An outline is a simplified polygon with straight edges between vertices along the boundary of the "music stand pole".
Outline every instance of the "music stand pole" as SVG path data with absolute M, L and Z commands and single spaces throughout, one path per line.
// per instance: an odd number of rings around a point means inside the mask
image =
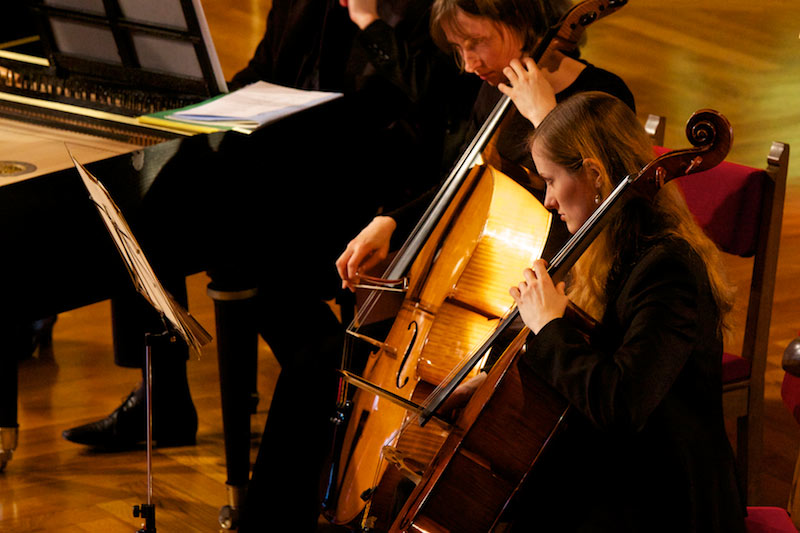
M 155 518 L 155 506 L 153 502 L 152 448 L 153 450 L 152 425 L 153 408 L 152 399 L 152 346 L 158 339 L 163 342 L 166 337 L 169 343 L 168 332 L 166 331 L 157 335 L 145 333 L 145 374 L 146 426 L 146 458 L 147 480 L 147 503 L 134 506 L 133 513 L 134 517 L 141 517 L 145 519 L 144 527 L 136 533 L 156 533 Z

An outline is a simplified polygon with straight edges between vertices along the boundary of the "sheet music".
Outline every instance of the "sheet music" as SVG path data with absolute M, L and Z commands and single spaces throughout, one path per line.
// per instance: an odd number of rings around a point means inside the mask
M 197 123 L 232 126 L 234 129 L 253 130 L 291 114 L 341 97 L 342 93 L 295 89 L 277 85 L 262 81 L 258 81 L 230 93 L 201 104 L 170 113 L 165 117 Z
M 68 152 L 86 187 L 128 270 L 136 289 L 169 323 L 174 331 L 181 336 L 192 349 L 199 355 L 203 346 L 211 340 L 211 336 L 163 287 L 154 272 L 121 212 L 106 189 L 82 164 L 77 161 L 67 146 Z

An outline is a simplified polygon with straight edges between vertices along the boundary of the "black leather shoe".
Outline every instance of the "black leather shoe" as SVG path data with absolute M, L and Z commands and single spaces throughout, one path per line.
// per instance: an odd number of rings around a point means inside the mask
M 146 442 L 146 404 L 143 386 L 139 387 L 131 392 L 121 405 L 108 416 L 100 420 L 63 431 L 62 436 L 69 441 L 98 448 L 117 450 L 133 449 L 141 447 Z M 197 414 L 191 399 L 179 403 L 183 406 L 177 407 L 175 402 L 159 410 L 154 403 L 153 426 L 153 436 L 154 446 L 163 447 L 195 445 L 198 421 Z

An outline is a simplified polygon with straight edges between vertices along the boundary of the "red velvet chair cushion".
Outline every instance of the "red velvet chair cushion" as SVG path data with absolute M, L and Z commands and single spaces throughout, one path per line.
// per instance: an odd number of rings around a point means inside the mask
M 787 409 L 793 416 L 798 423 L 800 423 L 800 378 L 787 373 L 785 373 L 784 376 L 781 389 L 781 396 L 784 404 Z
M 722 362 L 722 383 L 728 383 L 748 379 L 750 376 L 751 365 L 749 360 L 737 355 L 724 352 Z
M 748 515 L 745 520 L 746 526 L 747 533 L 797 533 L 797 529 L 794 526 L 786 510 L 778 507 L 747 507 Z
M 764 170 L 757 169 L 725 161 L 708 170 L 680 178 L 676 180 L 686 199 L 687 204 L 699 224 L 709 236 L 724 252 L 745 257 L 755 255 L 759 230 L 759 213 L 764 193 L 764 188 L 769 178 Z M 662 147 L 654 147 L 656 154 L 660 155 L 670 150 Z

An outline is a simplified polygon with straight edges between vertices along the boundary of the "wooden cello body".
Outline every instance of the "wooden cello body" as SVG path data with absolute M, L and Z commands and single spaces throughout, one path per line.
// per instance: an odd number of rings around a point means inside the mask
M 527 477 L 535 477 L 535 465 L 560 428 L 569 410 L 568 402 L 524 364 L 523 360 L 527 342 L 535 342 L 528 329 L 523 328 L 489 373 L 486 380 L 472 397 L 391 527 L 390 533 L 482 533 L 491 531 Z M 696 148 L 671 152 L 656 158 L 636 175 L 626 177 L 550 263 L 548 271 L 555 281 L 562 278 L 580 255 L 614 215 L 625 195 L 638 194 L 652 199 L 661 187 L 671 179 L 708 169 L 720 163 L 728 153 L 732 136 L 729 124 L 725 118 L 712 110 L 701 110 L 693 115 L 687 124 L 687 136 Z M 442 398 L 432 400 L 429 409 L 435 411 Z M 507 327 L 513 319 L 512 314 L 499 328 Z M 453 378 L 454 386 L 464 378 L 462 374 Z M 446 397 L 451 387 L 443 387 L 441 397 Z
M 437 256 L 437 261 L 417 261 L 410 277 L 419 280 L 435 278 L 438 283 L 420 283 L 411 286 L 391 329 L 381 348 L 370 355 L 362 376 L 393 397 L 416 401 L 437 386 L 495 327 L 511 308 L 506 288 L 519 276 L 520 270 L 541 255 L 552 215 L 533 196 L 512 180 L 489 166 L 474 175 L 474 190 L 452 203 L 453 215 L 444 217 L 419 257 Z M 387 445 L 421 463 L 434 454 L 446 435 L 431 428 L 422 435 L 397 437 L 408 415 L 406 408 L 386 397 L 359 388 L 353 395 L 351 416 L 360 423 L 349 424 L 342 444 L 349 460 L 343 469 L 337 507 L 337 522 L 349 523 L 358 518 L 365 506 L 363 494 L 378 487 L 387 465 L 381 458 Z M 544 235 L 538 236 L 530 228 L 538 228 Z
M 566 401 L 522 362 L 529 331 L 524 328 L 490 371 L 486 381 L 476 392 L 412 493 L 390 532 L 439 533 L 487 533 L 495 526 L 512 497 L 527 477 L 546 447 L 557 434 L 567 416 L 569 407 Z

